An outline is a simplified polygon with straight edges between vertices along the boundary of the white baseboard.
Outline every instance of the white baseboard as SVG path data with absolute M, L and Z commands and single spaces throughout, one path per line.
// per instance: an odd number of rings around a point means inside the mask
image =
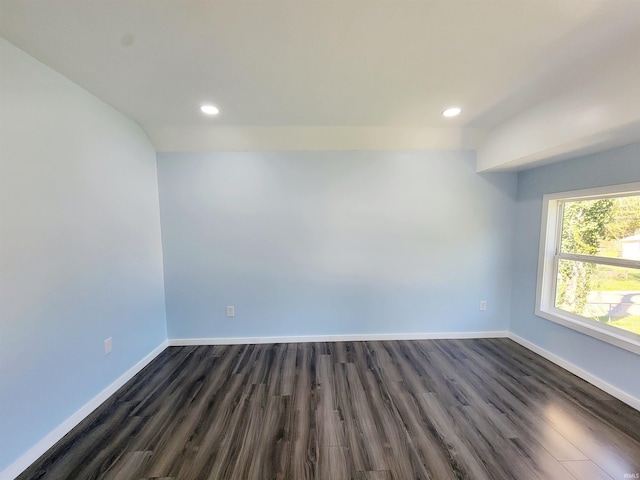
M 327 335 L 303 336 L 245 337 L 215 338 L 176 338 L 167 340 L 170 346 L 215 345 L 256 344 L 275 343 L 296 343 L 319 342 L 364 341 L 399 340 L 449 339 L 495 338 L 503 338 L 508 336 L 508 331 L 485 331 L 483 332 L 437 332 L 433 333 L 365 334 Z
M 157 347 L 128 370 L 116 380 L 52 431 L 9 466 L 4 471 L 0 472 L 0 480 L 13 480 L 63 437 L 128 381 L 132 378 L 164 350 L 168 347 L 168 343 L 166 340 Z
M 534 352 L 595 386 L 632 407 L 640 411 L 640 400 L 624 391 L 608 383 L 596 376 L 560 357 L 509 331 L 507 337 L 528 349 Z

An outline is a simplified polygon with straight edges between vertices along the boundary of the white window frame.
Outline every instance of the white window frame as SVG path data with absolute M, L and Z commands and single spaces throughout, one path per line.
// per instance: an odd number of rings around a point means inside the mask
M 542 221 L 541 226 L 535 314 L 541 317 L 635 353 L 640 354 L 640 335 L 611 326 L 555 307 L 555 300 L 558 264 L 560 258 L 606 265 L 640 268 L 640 261 L 584 255 L 560 253 L 560 245 L 562 230 L 562 202 L 617 197 L 640 193 L 640 182 L 543 195 Z

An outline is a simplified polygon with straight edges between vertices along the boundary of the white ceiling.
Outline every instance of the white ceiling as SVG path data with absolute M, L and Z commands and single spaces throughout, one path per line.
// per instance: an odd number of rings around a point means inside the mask
M 221 136 L 266 135 L 279 127 L 336 129 L 373 128 L 390 132 L 411 129 L 454 132 L 445 147 L 473 147 L 483 133 L 548 99 L 569 93 L 586 79 L 598 76 L 612 54 L 635 43 L 640 51 L 640 0 L 384 0 L 298 1 L 39 0 L 0 0 L 0 35 L 137 121 L 149 134 L 156 148 L 164 150 L 189 149 L 212 132 L 221 131 Z M 215 118 L 206 118 L 198 109 L 204 101 L 217 105 L 222 112 Z M 442 118 L 441 111 L 450 104 L 463 106 L 463 114 L 453 119 Z

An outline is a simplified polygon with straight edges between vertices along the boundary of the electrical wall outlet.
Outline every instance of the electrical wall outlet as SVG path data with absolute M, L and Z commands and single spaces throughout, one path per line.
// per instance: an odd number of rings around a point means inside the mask
M 104 351 L 105 355 L 108 355 L 112 350 L 112 337 L 110 337 L 104 340 Z
M 234 306 L 227 306 L 226 309 L 226 316 L 229 317 L 234 317 L 235 315 L 235 311 Z
M 480 303 L 480 310 L 482 311 L 486 311 L 487 307 L 487 301 L 485 300 L 481 300 Z

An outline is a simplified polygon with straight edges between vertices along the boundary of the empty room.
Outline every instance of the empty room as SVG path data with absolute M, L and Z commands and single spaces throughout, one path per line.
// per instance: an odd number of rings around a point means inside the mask
M 0 480 L 417 480 L 619 480 L 640 478 L 640 0 L 0 0 Z

